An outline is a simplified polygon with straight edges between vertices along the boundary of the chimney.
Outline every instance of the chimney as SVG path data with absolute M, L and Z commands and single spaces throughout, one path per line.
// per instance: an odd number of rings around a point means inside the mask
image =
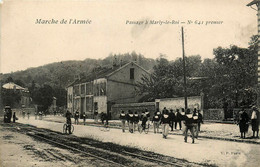
M 120 66 L 121 68 L 123 63 L 122 62 L 122 58 L 120 61 Z
M 114 56 L 113 67 L 117 66 L 117 60 L 116 56 Z

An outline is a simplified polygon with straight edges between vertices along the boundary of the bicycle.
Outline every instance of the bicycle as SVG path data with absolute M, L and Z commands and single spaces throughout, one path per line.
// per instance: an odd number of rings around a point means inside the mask
M 145 127 L 144 129 L 143 127 L 140 123 L 138 126 L 138 129 L 139 133 L 142 133 L 144 130 L 145 134 L 148 134 L 150 126 L 150 125 L 151 124 L 147 123 L 146 122 Z
M 110 131 L 110 128 L 108 123 L 104 123 L 103 125 L 99 127 L 100 131 L 102 131 L 106 132 Z
M 63 126 L 63 133 L 65 134 L 69 134 L 69 124 L 65 123 Z M 71 123 L 71 133 L 75 132 L 74 131 L 74 127 Z

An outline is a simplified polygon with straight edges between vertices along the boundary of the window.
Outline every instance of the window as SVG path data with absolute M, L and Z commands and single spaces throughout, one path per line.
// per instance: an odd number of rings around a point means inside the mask
M 134 79 L 134 68 L 130 68 L 130 79 Z
M 81 87 L 81 94 L 84 95 L 85 95 L 85 84 L 82 84 Z

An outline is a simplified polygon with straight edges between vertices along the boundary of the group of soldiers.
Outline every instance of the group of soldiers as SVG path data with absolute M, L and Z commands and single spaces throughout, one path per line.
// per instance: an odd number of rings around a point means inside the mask
M 192 143 L 194 143 L 194 138 L 198 138 L 198 133 L 200 130 L 201 123 L 203 123 L 203 119 L 202 115 L 199 110 L 198 111 L 195 107 L 192 114 L 189 108 L 185 111 L 183 108 L 182 111 L 183 114 L 181 114 L 178 108 L 175 112 L 171 109 L 170 108 L 170 112 L 165 106 L 161 113 L 158 108 L 151 119 L 150 114 L 150 112 L 146 109 L 142 113 L 140 116 L 137 112 L 133 113 L 130 109 L 126 114 L 122 109 L 119 117 L 121 121 L 122 127 L 122 131 L 125 132 L 126 127 L 126 123 L 128 123 L 129 131 L 131 133 L 132 133 L 137 129 L 135 128 L 139 126 L 144 130 L 146 129 L 144 128 L 149 128 L 150 122 L 152 122 L 154 131 L 154 133 L 159 133 L 159 128 L 161 124 L 161 126 L 163 138 L 167 138 L 169 131 L 170 127 L 172 132 L 175 124 L 175 128 L 176 130 L 179 123 L 179 127 L 181 131 L 182 126 L 182 122 L 184 122 L 185 126 L 184 135 L 185 133 L 185 137 L 184 139 L 187 143 L 187 139 L 188 129 L 191 133 L 192 139 Z

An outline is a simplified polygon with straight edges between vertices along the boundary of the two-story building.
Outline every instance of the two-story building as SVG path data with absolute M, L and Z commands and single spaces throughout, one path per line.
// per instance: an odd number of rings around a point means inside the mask
M 95 110 L 99 112 L 98 113 L 110 111 L 113 104 L 124 103 L 132 103 L 137 102 L 142 97 L 136 94 L 136 83 L 141 81 L 142 75 L 150 75 L 149 72 L 134 62 L 130 62 L 123 65 L 119 65 L 109 68 L 105 68 L 91 74 L 84 78 L 76 80 L 76 81 L 67 87 L 67 105 L 68 109 L 73 113 L 78 109 L 81 113 L 85 112 L 89 115 L 92 115 Z

